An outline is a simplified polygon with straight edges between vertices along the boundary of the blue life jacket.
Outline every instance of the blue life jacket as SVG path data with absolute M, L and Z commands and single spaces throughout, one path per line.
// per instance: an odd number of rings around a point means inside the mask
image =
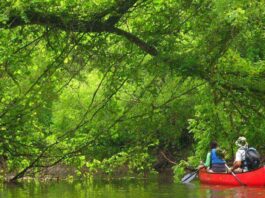
M 211 164 L 225 164 L 225 161 L 219 157 L 216 153 L 216 149 L 212 149 L 211 152 Z

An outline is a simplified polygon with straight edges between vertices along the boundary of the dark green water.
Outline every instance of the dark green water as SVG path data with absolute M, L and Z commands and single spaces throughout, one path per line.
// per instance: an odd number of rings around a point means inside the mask
M 169 198 L 173 197 L 182 198 L 194 198 L 198 197 L 207 198 L 227 198 L 231 197 L 242 198 L 261 198 L 265 197 L 265 188 L 228 187 L 218 186 L 201 185 L 197 182 L 194 182 L 188 185 L 176 184 L 170 181 L 153 179 L 151 180 L 134 180 L 132 181 L 116 180 L 110 182 L 104 181 L 83 182 L 77 181 L 71 183 L 65 182 L 33 183 L 33 182 L 24 184 L 19 186 L 12 185 L 5 185 L 0 188 L 0 197 L 3 198 L 74 198 L 125 198 Z

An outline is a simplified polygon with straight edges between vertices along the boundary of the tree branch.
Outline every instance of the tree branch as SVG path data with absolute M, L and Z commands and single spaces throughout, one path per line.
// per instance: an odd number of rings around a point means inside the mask
M 139 47 L 144 51 L 150 55 L 155 56 L 158 54 L 156 49 L 145 42 L 136 36 L 130 33 L 120 29 L 114 27 L 115 25 L 120 19 L 138 0 L 117 0 L 118 2 L 116 8 L 113 8 L 114 14 L 104 21 L 99 17 L 95 13 L 95 17 L 87 20 L 81 19 L 76 16 L 70 14 L 60 13 L 53 13 L 41 12 L 36 10 L 32 8 L 25 9 L 22 17 L 22 14 L 18 14 L 15 10 L 9 12 L 11 13 L 8 20 L 0 23 L 0 28 L 8 29 L 13 28 L 20 26 L 37 25 L 58 29 L 69 32 L 96 33 L 113 33 L 120 36 L 124 37 Z

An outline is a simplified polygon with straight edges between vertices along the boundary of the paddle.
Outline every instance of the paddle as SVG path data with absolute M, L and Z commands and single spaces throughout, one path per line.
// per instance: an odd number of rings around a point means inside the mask
M 242 186 L 246 186 L 247 185 L 243 183 L 236 175 L 232 170 L 231 173 L 234 177 Z M 229 169 L 229 166 L 228 168 L 227 164 L 225 164 L 226 168 Z
M 195 172 L 189 173 L 184 176 L 181 180 L 182 183 L 188 183 L 193 180 L 196 176 L 199 170 L 198 168 Z

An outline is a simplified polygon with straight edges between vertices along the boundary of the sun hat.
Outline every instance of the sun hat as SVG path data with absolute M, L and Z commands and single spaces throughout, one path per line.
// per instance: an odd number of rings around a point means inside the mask
M 244 147 L 248 146 L 248 144 L 245 137 L 242 136 L 238 138 L 235 143 L 238 147 Z

